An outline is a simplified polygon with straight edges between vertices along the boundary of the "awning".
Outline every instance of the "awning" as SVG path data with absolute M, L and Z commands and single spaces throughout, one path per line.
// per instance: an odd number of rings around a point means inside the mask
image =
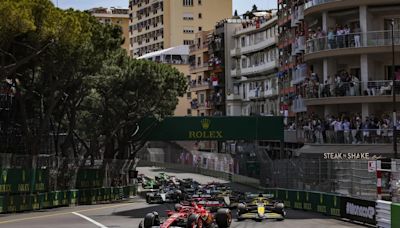
M 151 58 L 156 56 L 167 55 L 189 55 L 189 46 L 187 45 L 181 45 L 179 46 L 173 47 L 157 51 L 149 53 L 137 58 L 138 59 L 146 59 Z

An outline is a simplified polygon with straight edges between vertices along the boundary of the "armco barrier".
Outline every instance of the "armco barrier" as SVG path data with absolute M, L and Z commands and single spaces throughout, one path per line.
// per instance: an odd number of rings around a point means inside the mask
M 90 204 L 105 203 L 122 200 L 122 199 L 127 198 L 136 194 L 136 186 L 126 186 L 124 187 L 102 188 L 61 191 L 45 192 L 30 194 L 27 193 L 0 195 L 0 213 L 11 213 L 44 209 L 65 206 L 74 206 L 80 204 Z
M 377 227 L 384 228 L 391 228 L 391 205 L 392 203 L 388 201 L 379 200 L 377 201 L 376 202 L 376 215 Z
M 391 206 L 391 228 L 400 228 L 400 204 L 394 203 Z
M 4 213 L 5 211 L 5 204 L 4 197 L 2 196 L 0 196 L 0 213 Z

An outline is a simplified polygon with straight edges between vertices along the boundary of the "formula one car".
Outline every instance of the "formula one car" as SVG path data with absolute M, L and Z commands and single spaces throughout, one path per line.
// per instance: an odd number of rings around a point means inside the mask
M 145 189 L 158 189 L 160 185 L 153 179 L 147 177 L 143 177 L 142 186 Z
M 259 195 L 251 200 L 247 203 L 242 203 L 238 204 L 237 209 L 238 209 L 237 213 L 237 217 L 238 221 L 246 219 L 264 220 L 265 219 L 276 219 L 280 221 L 284 220 L 286 216 L 286 212 L 284 209 L 284 204 L 280 202 L 272 200 L 272 196 L 264 196 L 263 194 L 259 194 Z
M 161 173 L 163 172 L 159 173 L 156 177 L 155 175 L 155 180 L 162 183 L 165 182 L 166 182 L 171 179 L 171 177 L 165 173 Z
M 179 203 L 182 198 L 182 192 L 178 189 L 173 187 L 169 187 L 168 186 L 161 188 L 159 191 L 155 192 L 151 192 L 146 194 L 146 201 L 148 204 L 155 203 Z
M 139 224 L 139 228 L 170 228 L 174 227 L 195 228 L 205 227 L 206 228 L 227 228 L 231 225 L 232 217 L 230 210 L 222 208 L 218 210 L 215 216 L 210 212 L 204 208 L 195 204 L 188 206 L 183 206 L 178 203 L 175 207 L 175 211 L 167 211 L 168 217 L 165 221 L 161 221 L 157 212 L 148 213 L 145 217 L 143 221 Z

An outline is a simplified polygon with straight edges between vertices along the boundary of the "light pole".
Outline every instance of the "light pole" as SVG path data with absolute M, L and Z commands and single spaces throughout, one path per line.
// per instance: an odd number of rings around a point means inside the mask
M 394 158 L 396 159 L 398 158 L 397 147 L 397 128 L 396 123 L 397 125 L 396 112 L 396 82 L 395 63 L 395 52 L 394 33 L 394 19 L 392 19 L 391 28 L 392 28 L 391 32 L 392 42 L 392 69 L 393 73 L 392 78 L 392 89 L 393 103 L 392 101 L 393 109 L 393 144 Z

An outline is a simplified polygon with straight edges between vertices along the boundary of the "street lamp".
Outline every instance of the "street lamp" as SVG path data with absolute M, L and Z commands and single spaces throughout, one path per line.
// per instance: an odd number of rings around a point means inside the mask
M 396 82 L 395 63 L 395 53 L 394 34 L 394 19 L 392 19 L 391 27 L 392 47 L 392 69 L 393 73 L 392 78 L 392 89 L 393 103 L 392 101 L 393 109 L 393 144 L 394 158 L 396 159 L 398 158 L 397 147 L 397 128 L 396 123 L 397 125 L 396 112 L 396 89 Z

